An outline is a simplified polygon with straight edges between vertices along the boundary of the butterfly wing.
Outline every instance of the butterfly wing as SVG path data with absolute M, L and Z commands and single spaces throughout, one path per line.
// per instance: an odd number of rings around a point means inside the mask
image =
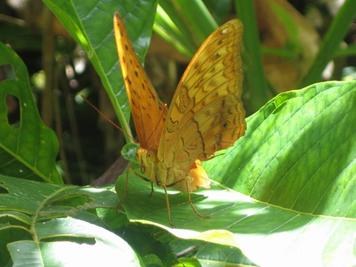
M 140 63 L 130 42 L 123 22 L 117 12 L 114 17 L 114 32 L 117 50 L 119 58 L 123 77 L 130 105 L 137 135 L 141 147 L 150 150 L 157 150 L 167 111 L 166 107 L 160 100 L 149 79 Z
M 220 27 L 207 38 L 194 56 L 184 74 L 178 86 L 168 111 L 158 151 L 158 160 L 164 161 L 167 169 L 178 168 L 185 172 L 190 170 L 196 159 L 205 160 L 211 157 L 215 151 L 231 146 L 245 131 L 245 112 L 241 101 L 242 85 L 242 65 L 240 54 L 242 31 L 242 24 L 237 20 L 231 20 Z

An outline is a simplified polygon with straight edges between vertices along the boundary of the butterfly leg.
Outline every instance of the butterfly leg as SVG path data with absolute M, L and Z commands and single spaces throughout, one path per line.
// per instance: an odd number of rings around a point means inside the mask
M 153 197 L 152 196 L 154 192 L 154 185 L 152 181 L 148 180 L 145 176 L 138 174 L 136 175 L 138 176 L 145 180 L 146 181 L 150 182 L 151 186 L 151 188 L 150 192 L 149 197 Z
M 154 192 L 154 187 L 153 182 L 149 182 L 151 183 L 151 188 L 150 197 L 152 197 Z
M 168 214 L 168 220 L 170 225 L 173 226 L 174 226 L 172 218 L 171 210 L 170 205 L 169 196 L 167 191 L 166 186 L 162 186 L 164 190 L 165 194 L 166 205 Z
M 141 178 L 146 181 L 150 182 L 151 186 L 150 196 L 151 198 L 154 192 L 154 186 L 153 182 L 146 177 L 140 173 L 139 173 L 133 169 L 132 170 L 136 176 L 140 177 Z M 128 178 L 126 181 L 126 184 L 128 184 Z
M 193 211 L 198 217 L 205 218 L 209 218 L 209 216 L 207 215 L 201 214 L 196 207 L 193 202 L 191 196 L 191 191 L 189 187 L 189 184 L 187 179 L 185 179 L 186 187 L 188 194 L 188 201 Z

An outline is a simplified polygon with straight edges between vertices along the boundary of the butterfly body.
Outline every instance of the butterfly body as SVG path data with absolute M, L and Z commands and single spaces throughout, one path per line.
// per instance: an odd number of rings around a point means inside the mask
M 201 165 L 201 161 L 197 160 L 193 163 L 186 169 L 182 169 L 177 165 L 174 164 L 168 165 L 166 160 L 161 160 L 157 157 L 157 153 L 152 152 L 142 148 L 137 149 L 137 157 L 141 167 L 142 171 L 148 179 L 160 186 L 171 187 L 179 190 L 185 192 L 190 192 L 194 191 L 199 188 L 209 188 L 210 182 L 207 174 Z

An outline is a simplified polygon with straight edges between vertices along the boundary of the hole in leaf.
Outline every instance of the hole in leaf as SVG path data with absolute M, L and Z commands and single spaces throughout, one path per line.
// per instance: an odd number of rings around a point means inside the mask
M 9 80 L 15 80 L 16 78 L 15 72 L 12 66 L 13 65 L 7 64 L 3 64 L 5 65 L 0 65 L 0 81 L 8 79 Z
M 13 126 L 18 126 L 20 121 L 20 103 L 18 98 L 14 96 L 10 95 L 7 95 L 6 98 L 7 111 L 7 115 L 8 123 Z

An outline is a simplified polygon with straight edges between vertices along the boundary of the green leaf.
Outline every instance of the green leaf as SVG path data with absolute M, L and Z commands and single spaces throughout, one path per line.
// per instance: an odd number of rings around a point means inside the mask
M 336 15 L 323 38 L 319 51 L 313 63 L 304 78 L 301 84 L 304 86 L 320 80 L 322 75 L 323 70 L 325 69 L 328 63 L 332 60 L 334 56 L 337 56 L 336 52 L 339 50 L 340 45 L 348 31 L 351 28 L 355 18 L 356 2 L 352 0 L 345 0 L 343 4 Z
M 2 216 L 6 215 L 14 219 L 22 224 L 29 225 L 35 220 L 44 220 L 60 216 L 75 215 L 80 214 L 81 211 L 100 207 L 113 208 L 117 206 L 117 199 L 115 194 L 108 189 L 93 188 L 89 187 L 63 186 L 33 181 L 0 175 L 0 211 Z
M 221 0 L 217 1 L 213 0 L 204 0 L 204 2 L 207 7 L 219 24 L 222 24 L 224 21 L 230 14 L 231 9 L 232 5 L 232 0 Z
M 198 261 L 204 266 L 247 266 L 255 266 L 252 262 L 247 259 L 239 249 L 235 247 L 227 246 L 195 240 L 187 240 L 178 238 L 163 230 L 161 228 L 155 227 L 155 230 L 152 230 L 154 236 L 159 240 L 164 243 L 171 248 L 174 253 L 181 259 L 183 257 L 185 258 L 190 257 L 200 260 Z
M 41 180 L 53 183 L 63 183 L 63 182 L 56 168 L 56 158 L 58 150 L 58 142 L 52 130 L 46 127 L 43 123 L 37 110 L 30 87 L 29 78 L 25 65 L 17 55 L 8 47 L 0 42 L 0 67 L 7 76 L 5 80 L 0 81 L 0 174 L 26 178 L 26 179 Z M 19 102 L 20 116 L 18 123 L 9 124 L 8 117 L 7 97 L 13 97 Z
M 8 246 L 14 264 L 51 261 L 46 266 L 53 266 L 52 261 L 58 257 L 62 260 L 72 264 L 82 259 L 84 266 L 90 266 L 90 259 L 94 262 L 89 256 L 83 259 L 83 253 L 96 254 L 92 251 L 100 251 L 110 258 L 124 262 L 128 259 L 132 261 L 133 254 L 130 248 L 123 248 L 127 244 L 114 234 L 105 230 L 106 226 L 93 211 L 99 210 L 100 216 L 104 221 L 103 209 L 116 211 L 116 218 L 121 217 L 117 212 L 117 198 L 111 188 L 99 188 L 68 186 L 62 186 L 4 176 L 0 176 L 0 247 Z M 5 254 L 0 258 L 0 265 L 4 265 L 9 256 Z M 126 251 L 124 255 L 118 256 L 117 250 Z M 43 266 L 34 264 L 29 266 Z M 88 260 L 86 265 L 84 260 Z
M 44 264 L 41 258 L 41 253 L 37 246 L 35 242 L 27 240 L 25 241 L 15 242 L 9 245 L 8 247 L 11 255 L 14 260 L 13 261 L 13 266 L 29 266 L 27 267 L 34 266 L 44 266 Z
M 166 234 L 168 233 L 159 228 L 149 225 L 145 225 L 139 224 L 131 223 L 120 229 L 120 236 L 125 239 L 141 258 L 143 263 L 147 266 L 171 266 L 178 262 L 177 261 L 176 257 L 172 252 L 169 246 L 164 242 L 162 242 L 156 238 L 162 234 Z
M 36 224 L 36 230 L 39 234 L 39 241 L 24 240 L 11 243 L 8 246 L 14 266 L 96 266 L 101 266 L 105 261 L 105 266 L 140 266 L 139 261 L 134 252 L 124 240 L 103 228 L 87 222 L 68 217 L 50 220 L 51 221 Z M 81 242 L 70 241 L 62 240 L 67 237 L 74 238 L 81 238 Z M 50 241 L 56 237 L 61 239 L 55 241 Z
M 195 51 L 208 36 L 212 32 L 217 28 L 217 24 L 202 0 L 187 0 L 176 1 L 160 0 L 155 20 L 154 29 L 159 35 L 174 46 L 179 51 L 187 57 L 192 57 Z
M 200 267 L 202 266 L 197 259 L 189 258 L 180 258 L 179 260 L 179 264 L 174 265 L 174 267 Z
M 175 15 L 176 11 L 171 1 L 160 1 L 160 5 L 157 7 L 157 11 L 155 19 L 154 27 L 154 31 L 159 34 L 162 38 L 172 45 L 181 53 L 187 57 L 191 57 L 194 53 L 197 48 L 191 33 L 189 29 L 180 16 Z
M 257 24 L 256 11 L 255 13 L 254 1 L 243 1 L 235 0 L 236 12 L 244 27 L 243 38 L 243 53 L 242 53 L 244 65 L 244 72 L 245 76 L 244 81 L 244 88 L 248 88 L 248 95 L 245 99 L 245 105 L 248 111 L 256 112 L 267 100 L 271 98 L 271 94 L 264 74 L 261 52 L 259 34 Z
M 139 57 L 142 63 L 148 48 L 151 35 L 156 6 L 156 0 L 124 0 L 120 1 L 112 0 L 104 1 L 90 0 L 86 1 L 74 0 L 70 1 L 64 0 L 44 0 L 45 3 L 62 23 L 69 32 L 83 48 L 86 52 L 101 80 L 113 106 L 117 117 L 123 129 L 127 141 L 131 141 L 132 135 L 128 124 L 129 114 L 129 109 L 125 92 L 114 41 L 113 28 L 113 18 L 114 12 L 119 11 L 120 15 L 124 21 L 130 38 Z
M 354 247 L 355 243 L 354 235 L 356 228 L 356 203 L 354 199 L 356 183 L 356 139 L 353 135 L 356 131 L 356 81 L 350 82 L 331 82 L 316 84 L 301 90 L 284 93 L 271 100 L 256 113 L 247 120 L 247 133 L 233 147 L 217 154 L 215 158 L 204 164 L 210 176 L 215 181 L 212 189 L 200 191 L 192 195 L 194 204 L 205 217 L 199 217 L 192 210 L 188 203 L 186 194 L 169 191 L 174 227 L 168 226 L 167 212 L 164 191 L 158 188 L 150 198 L 150 184 L 130 173 L 128 180 L 128 192 L 125 191 L 125 176 L 120 177 L 117 188 L 128 216 L 132 220 L 159 226 L 184 239 L 197 239 L 237 247 L 253 262 L 262 266 L 304 266 L 306 258 L 310 266 L 351 266 L 355 261 Z

